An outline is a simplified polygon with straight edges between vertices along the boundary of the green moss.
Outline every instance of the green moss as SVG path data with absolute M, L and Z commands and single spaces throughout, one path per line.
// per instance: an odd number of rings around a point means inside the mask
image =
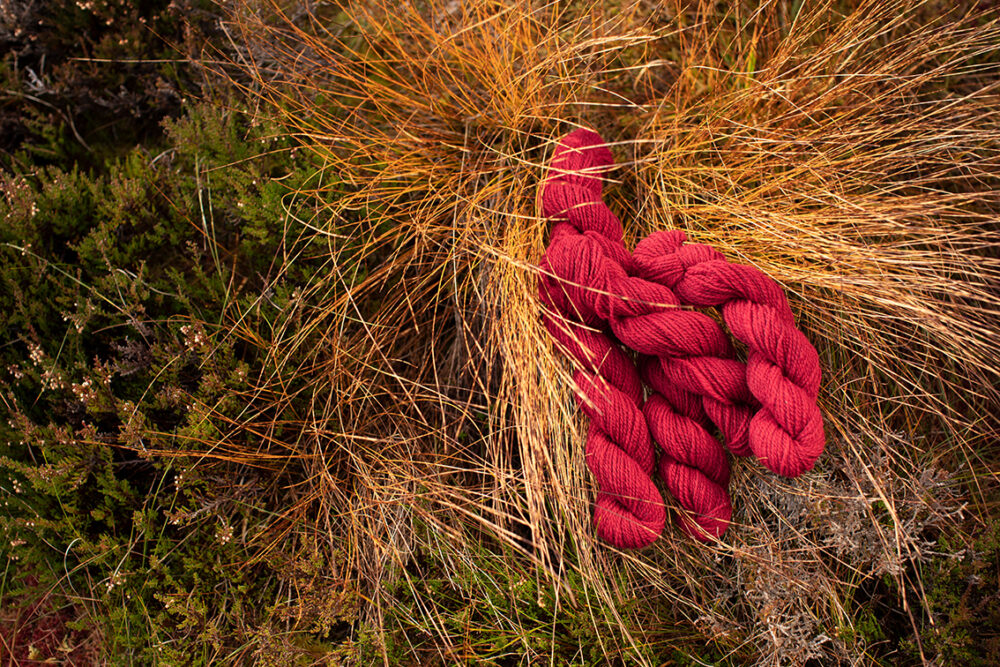
M 934 619 L 934 623 L 924 622 L 920 635 L 923 652 L 929 657 L 939 656 L 938 661 L 944 664 L 983 667 L 1000 663 L 1000 607 L 997 603 L 997 592 L 1000 588 L 1000 523 L 986 526 L 969 547 L 963 547 L 950 535 L 942 535 L 938 541 L 938 553 L 949 554 L 946 558 L 935 559 L 924 571 L 924 588 L 926 592 L 926 612 Z M 912 639 L 904 642 L 904 647 L 913 658 L 919 655 L 917 643 Z

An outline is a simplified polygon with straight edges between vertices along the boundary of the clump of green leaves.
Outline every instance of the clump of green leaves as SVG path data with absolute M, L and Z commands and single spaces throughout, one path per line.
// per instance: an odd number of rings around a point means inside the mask
M 1 557 L 5 564 L 0 593 L 13 596 L 50 588 L 81 606 L 86 623 L 99 628 L 105 652 L 145 663 L 208 664 L 256 652 L 295 660 L 311 654 L 309 635 L 326 636 L 330 627 L 352 617 L 355 602 L 346 582 L 336 581 L 343 594 L 314 591 L 329 564 L 306 532 L 286 531 L 278 543 L 272 529 L 275 493 L 287 481 L 274 457 L 250 461 L 233 455 L 226 438 L 234 437 L 242 451 L 254 451 L 262 437 L 251 428 L 234 436 L 232 426 L 252 419 L 251 381 L 276 365 L 252 338 L 293 300 L 288 284 L 309 285 L 309 259 L 280 271 L 273 259 L 281 252 L 307 253 L 312 240 L 288 233 L 288 192 L 316 177 L 319 170 L 307 156 L 294 154 L 273 125 L 251 122 L 244 114 L 207 105 L 194 107 L 182 119 L 165 122 L 166 143 L 154 149 L 138 148 L 107 163 L 99 174 L 47 166 L 0 176 L 0 329 L 6 333 L 0 349 L 0 392 L 7 417 L 0 424 Z M 243 334 L 233 335 L 233 322 L 241 322 Z

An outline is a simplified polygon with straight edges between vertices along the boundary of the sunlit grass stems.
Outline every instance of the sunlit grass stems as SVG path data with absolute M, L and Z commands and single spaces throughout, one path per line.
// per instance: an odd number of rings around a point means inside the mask
M 600 629 L 600 652 L 647 665 L 675 653 L 762 664 L 844 659 L 862 665 L 897 649 L 929 660 L 939 651 L 929 630 L 935 614 L 922 583 L 942 534 L 964 539 L 994 511 L 995 493 L 986 483 L 996 464 L 997 411 L 1000 129 L 996 48 L 1000 26 L 988 10 L 940 2 L 766 3 L 571 4 L 466 2 L 355 3 L 298 14 L 274 3 L 245 3 L 230 16 L 234 81 L 260 100 L 261 113 L 278 115 L 325 164 L 324 177 L 300 199 L 336 192 L 303 226 L 326 240 L 331 288 L 278 315 L 273 338 L 246 337 L 279 359 L 305 354 L 294 389 L 312 396 L 308 412 L 294 414 L 310 436 L 280 446 L 307 469 L 285 518 L 315 525 L 343 555 L 368 602 L 362 617 L 387 662 L 391 646 L 444 658 L 518 655 L 541 660 L 559 653 L 557 620 L 536 628 L 518 614 L 518 598 L 462 599 L 474 618 L 498 619 L 492 642 L 472 642 L 467 628 L 448 623 L 421 577 L 455 578 L 470 563 L 493 563 L 483 575 L 503 587 L 514 571 L 552 593 L 560 614 L 585 614 Z M 792 482 L 778 478 L 749 461 L 735 462 L 733 527 L 718 545 L 692 544 L 671 528 L 647 553 L 622 554 L 594 541 L 589 518 L 593 487 L 582 457 L 584 424 L 574 415 L 569 368 L 542 330 L 534 270 L 547 237 L 534 194 L 554 140 L 578 123 L 599 130 L 617 156 L 608 205 L 623 214 L 629 244 L 654 230 L 678 228 L 779 280 L 825 368 L 820 397 L 830 443 L 814 471 Z M 284 407 L 287 370 L 279 368 L 259 394 Z M 508 556 L 482 561 L 480 549 Z M 320 342 L 294 331 L 323 331 Z

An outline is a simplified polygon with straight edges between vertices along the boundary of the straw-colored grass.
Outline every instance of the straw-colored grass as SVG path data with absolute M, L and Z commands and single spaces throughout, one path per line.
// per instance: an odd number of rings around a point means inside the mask
M 389 2 L 375 0 L 307 11 L 244 2 L 231 15 L 232 79 L 259 100 L 260 114 L 279 117 L 326 166 L 314 190 L 295 193 L 316 215 L 290 223 L 325 240 L 328 278 L 262 334 L 233 313 L 227 326 L 247 343 L 270 351 L 274 373 L 256 378 L 255 409 L 229 433 L 230 456 L 246 461 L 295 461 L 294 496 L 269 540 L 316 529 L 364 600 L 361 620 L 380 660 L 497 661 L 500 665 L 612 659 L 631 665 L 683 658 L 765 664 L 863 664 L 907 658 L 933 661 L 939 650 L 921 642 L 938 620 L 923 583 L 945 534 L 962 546 L 995 513 L 1000 332 L 998 211 L 1000 207 L 1000 102 L 996 53 L 1000 24 L 986 8 L 920 1 L 687 3 Z M 672 527 L 647 551 L 623 553 L 595 540 L 590 521 L 593 486 L 582 455 L 586 426 L 574 407 L 568 366 L 541 328 L 535 269 L 547 239 L 535 195 L 554 141 L 577 124 L 595 128 L 612 144 L 617 160 L 606 199 L 623 220 L 630 243 L 654 230 L 681 228 L 738 261 L 756 265 L 784 285 L 803 328 L 821 354 L 828 447 L 814 471 L 796 480 L 779 479 L 751 461 L 734 462 L 734 525 L 718 545 L 695 544 Z M 251 452 L 238 449 L 247 432 L 265 444 Z M 572 634 L 563 619 L 589 627 Z

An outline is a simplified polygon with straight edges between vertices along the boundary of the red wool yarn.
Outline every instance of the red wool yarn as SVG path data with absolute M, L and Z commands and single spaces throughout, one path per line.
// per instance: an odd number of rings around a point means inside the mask
M 594 520 L 600 537 L 620 548 L 638 548 L 648 545 L 661 534 L 665 523 L 665 509 L 662 497 L 651 477 L 655 464 L 655 452 L 641 408 L 644 391 L 632 359 L 601 328 L 603 323 L 583 294 L 582 285 L 560 279 L 576 272 L 569 264 L 575 260 L 588 264 L 595 279 L 603 269 L 625 275 L 621 265 L 605 255 L 601 242 L 572 225 L 563 211 L 556 211 L 550 204 L 559 188 L 577 188 L 590 194 L 586 199 L 600 198 L 601 180 L 568 174 L 547 182 L 542 206 L 554 222 L 550 244 L 542 260 L 539 289 L 545 326 L 552 336 L 579 365 L 574 375 L 578 404 L 591 420 L 586 443 L 586 461 L 598 484 Z M 561 145 L 553 160 L 553 167 L 561 163 Z M 573 246 L 577 253 L 565 252 Z
M 729 466 L 722 446 L 706 430 L 710 417 L 738 450 L 746 447 L 751 395 L 746 384 L 745 371 L 722 329 L 709 316 L 680 308 L 680 300 L 667 286 L 626 274 L 632 260 L 624 246 L 621 223 L 601 200 L 601 175 L 614 160 L 598 134 L 580 129 L 566 136 L 555 151 L 541 197 L 544 215 L 554 223 L 542 266 L 540 297 L 550 313 L 545 318 L 547 328 L 564 349 L 584 367 L 576 377 L 581 406 L 591 419 L 586 460 L 600 487 L 595 518 L 601 537 L 622 547 L 644 546 L 662 530 L 662 501 L 650 477 L 655 455 L 645 424 L 664 450 L 659 469 L 668 488 L 688 514 L 680 518 L 683 529 L 700 540 L 720 536 L 728 524 L 732 510 L 728 494 Z M 642 371 L 656 392 L 639 410 L 643 395 L 634 366 L 606 333 L 607 326 L 621 342 L 646 355 Z
M 747 385 L 762 406 L 749 423 L 749 447 L 763 465 L 779 475 L 795 477 L 811 469 L 824 449 L 825 439 L 822 418 L 817 402 L 821 373 L 818 354 L 802 332 L 797 329 L 786 296 L 778 284 L 755 267 L 729 263 L 721 253 L 705 244 L 686 244 L 686 235 L 680 231 L 656 232 L 639 243 L 633 254 L 629 273 L 669 287 L 687 304 L 704 307 L 720 305 L 723 318 L 733 335 L 748 346 Z

